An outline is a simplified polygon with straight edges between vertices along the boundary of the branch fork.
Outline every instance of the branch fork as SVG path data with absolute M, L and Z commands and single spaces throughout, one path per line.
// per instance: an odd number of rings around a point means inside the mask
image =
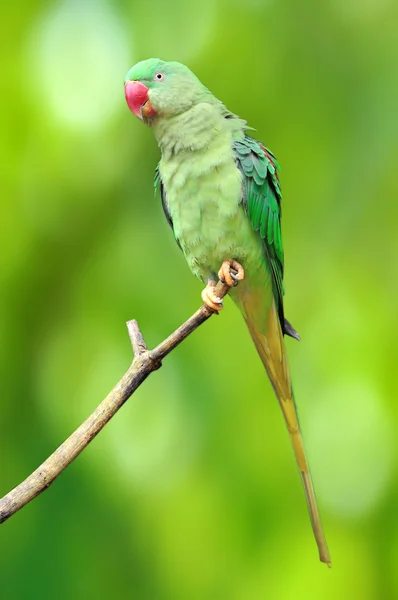
M 4 522 L 51 485 L 58 476 L 85 448 L 103 428 L 148 376 L 152 372 L 160 368 L 164 358 L 198 327 L 212 316 L 216 311 L 203 304 L 190 318 L 167 338 L 152 350 L 148 349 L 137 322 L 133 320 L 126 322 L 134 356 L 131 365 L 119 382 L 88 418 L 29 476 L 0 500 L 0 523 Z M 214 288 L 214 293 L 221 302 L 231 287 L 220 279 Z

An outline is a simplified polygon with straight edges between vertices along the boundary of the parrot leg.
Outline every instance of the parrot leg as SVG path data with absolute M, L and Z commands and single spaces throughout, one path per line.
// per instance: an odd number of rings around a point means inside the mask
M 235 260 L 227 261 L 229 260 L 224 260 L 218 274 L 219 279 L 224 283 L 226 283 L 229 287 L 233 287 L 237 285 L 239 281 L 241 281 L 244 279 L 245 275 L 242 265 Z
M 214 289 L 216 285 L 216 282 L 210 279 L 207 284 L 206 288 L 204 288 L 201 294 L 202 299 L 204 303 L 207 307 L 213 311 L 218 312 L 223 308 L 223 299 L 218 297 L 214 292 Z

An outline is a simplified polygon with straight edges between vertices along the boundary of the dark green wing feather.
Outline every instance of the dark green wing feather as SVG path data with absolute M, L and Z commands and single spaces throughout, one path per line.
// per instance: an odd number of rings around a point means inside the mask
M 160 188 L 160 192 L 162 205 L 164 213 L 169 224 L 173 231 L 173 233 L 179 247 L 181 248 L 180 244 L 178 240 L 175 236 L 173 224 L 166 193 L 162 180 L 160 175 L 159 164 L 158 164 L 155 170 L 154 183 L 154 191 L 156 196 L 158 187 Z
M 233 147 L 237 164 L 243 176 L 243 184 L 242 203 L 255 231 L 259 234 L 263 242 L 265 255 L 271 271 L 273 291 L 283 332 L 299 339 L 298 334 L 284 317 L 283 301 L 284 289 L 283 285 L 284 265 L 284 256 L 281 232 L 281 190 L 278 175 L 278 163 L 274 155 L 259 142 L 246 135 L 244 139 L 234 142 Z

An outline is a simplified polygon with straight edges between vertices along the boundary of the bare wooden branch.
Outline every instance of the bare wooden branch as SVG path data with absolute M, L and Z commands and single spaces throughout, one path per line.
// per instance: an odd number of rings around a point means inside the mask
M 203 304 L 200 309 L 193 315 L 180 327 L 152 351 L 148 350 L 141 332 L 136 321 L 132 320 L 127 323 L 128 330 L 134 353 L 133 362 L 125 374 L 113 389 L 90 416 L 30 475 L 21 483 L 0 500 L 0 523 L 4 522 L 42 492 L 49 487 L 56 478 L 86 447 L 148 376 L 152 372 L 160 367 L 162 359 L 167 355 L 190 334 L 214 313 Z M 228 293 L 229 287 L 219 280 L 215 289 L 215 294 L 221 299 Z
M 134 356 L 139 356 L 147 351 L 147 347 L 142 334 L 139 328 L 138 324 L 136 320 L 131 320 L 127 322 L 127 326 L 132 347 Z

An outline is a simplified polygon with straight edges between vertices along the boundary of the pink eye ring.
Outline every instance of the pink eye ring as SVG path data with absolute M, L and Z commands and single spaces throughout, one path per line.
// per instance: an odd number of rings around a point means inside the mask
M 163 81 L 164 79 L 164 74 L 160 72 L 156 72 L 154 76 L 154 80 L 157 81 Z

